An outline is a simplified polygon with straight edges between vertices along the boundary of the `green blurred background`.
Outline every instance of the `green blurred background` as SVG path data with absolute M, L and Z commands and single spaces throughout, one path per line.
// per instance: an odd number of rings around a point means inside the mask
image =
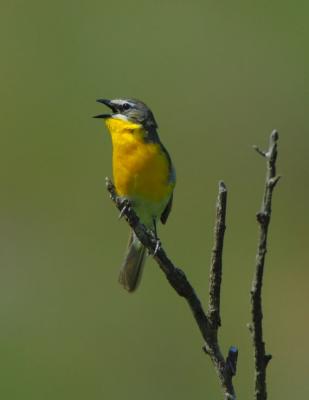
M 105 127 L 91 116 L 104 111 L 95 99 L 130 96 L 142 99 L 153 109 L 160 126 L 160 134 L 176 165 L 178 179 L 173 212 L 166 227 L 160 229 L 160 236 L 171 258 L 184 269 L 205 304 L 207 298 L 208 272 L 218 180 L 223 179 L 229 188 L 229 197 L 222 294 L 222 328 L 220 336 L 224 353 L 232 343 L 239 347 L 239 362 L 235 385 L 239 398 L 253 398 L 253 366 L 251 340 L 246 325 L 250 318 L 249 291 L 253 272 L 257 237 L 255 214 L 260 207 L 266 164 L 251 148 L 254 143 L 266 148 L 270 132 L 275 128 L 280 132 L 278 171 L 283 177 L 275 192 L 264 288 L 264 327 L 267 350 L 275 356 L 268 369 L 268 388 L 271 399 L 308 398 L 308 212 L 308 85 L 309 53 L 308 2 L 262 1 L 258 2 L 174 1 L 42 1 L 2 0 L 0 22 L 1 62 L 1 159 L 0 340 L 0 397 L 7 400 L 128 399 L 221 399 L 221 394 L 216 375 L 208 359 L 201 350 L 202 340 L 186 304 L 172 290 L 152 259 L 148 260 L 141 287 L 135 295 L 129 295 L 117 284 L 117 276 L 127 239 L 128 227 L 116 218 L 118 213 L 105 192 L 104 177 L 111 174 L 111 143 Z

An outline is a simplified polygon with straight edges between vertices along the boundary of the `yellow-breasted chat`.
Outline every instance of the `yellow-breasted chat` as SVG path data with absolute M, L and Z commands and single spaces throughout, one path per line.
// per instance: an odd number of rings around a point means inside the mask
M 96 100 L 110 108 L 111 112 L 94 117 L 104 119 L 111 136 L 113 151 L 113 175 L 114 183 L 118 196 L 129 200 L 134 210 L 142 223 L 156 234 L 156 226 L 159 219 L 165 224 L 172 207 L 173 195 L 176 179 L 175 171 L 169 154 L 161 142 L 157 132 L 158 127 L 152 112 L 143 102 L 134 99 L 122 98 L 112 100 L 102 99 Z M 120 268 L 119 281 L 130 293 L 136 289 L 140 280 L 146 256 L 146 250 L 132 230 L 124 260 Z

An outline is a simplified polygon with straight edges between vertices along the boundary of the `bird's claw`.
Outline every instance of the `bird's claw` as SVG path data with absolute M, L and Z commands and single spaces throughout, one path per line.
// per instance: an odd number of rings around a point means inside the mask
M 118 218 L 121 219 L 128 208 L 128 206 L 126 203 L 122 208 L 119 214 Z
M 156 244 L 155 249 L 153 253 L 153 257 L 155 257 L 160 249 L 161 247 L 161 241 L 158 239 L 156 239 Z
M 130 203 L 127 199 L 123 199 L 121 203 L 121 205 L 122 207 L 118 218 L 121 219 L 129 208 L 130 208 Z

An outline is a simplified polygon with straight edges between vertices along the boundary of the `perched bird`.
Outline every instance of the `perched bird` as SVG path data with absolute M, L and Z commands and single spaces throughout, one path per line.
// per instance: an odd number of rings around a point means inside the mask
M 113 151 L 113 175 L 114 183 L 118 196 L 129 200 L 140 221 L 157 235 L 156 225 L 159 218 L 164 225 L 172 208 L 173 192 L 176 180 L 174 167 L 167 151 L 160 141 L 157 131 L 158 127 L 153 114 L 149 108 L 143 102 L 133 99 L 122 98 L 112 100 L 102 99 L 96 100 L 111 108 L 111 113 L 97 115 L 95 118 L 103 118 L 111 135 Z M 126 253 L 120 270 L 119 281 L 129 293 L 136 289 L 140 280 L 146 256 L 145 248 L 138 239 L 133 231 L 131 231 Z

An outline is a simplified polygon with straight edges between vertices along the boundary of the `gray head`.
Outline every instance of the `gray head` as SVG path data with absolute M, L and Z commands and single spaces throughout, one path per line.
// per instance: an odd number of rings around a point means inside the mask
M 98 99 L 97 101 L 109 107 L 112 111 L 112 113 L 96 115 L 95 118 L 124 118 L 137 123 L 141 124 L 148 130 L 152 130 L 157 128 L 157 124 L 154 118 L 153 114 L 146 104 L 138 100 L 134 99 L 122 98 L 112 100 L 104 99 Z

